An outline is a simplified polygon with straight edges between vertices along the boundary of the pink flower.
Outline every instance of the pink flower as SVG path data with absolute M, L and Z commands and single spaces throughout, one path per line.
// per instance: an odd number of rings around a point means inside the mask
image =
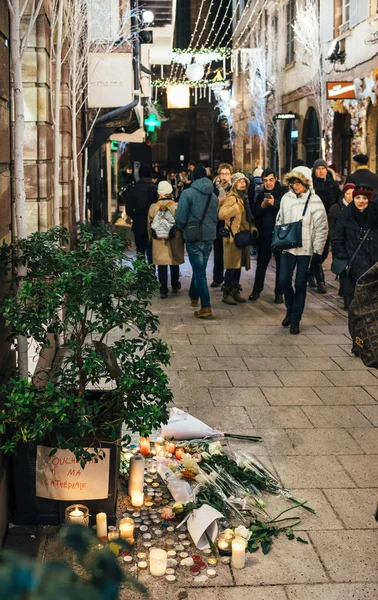
M 161 515 L 163 519 L 168 519 L 166 520 L 174 519 L 175 517 L 175 515 L 171 507 L 167 506 L 163 508 Z

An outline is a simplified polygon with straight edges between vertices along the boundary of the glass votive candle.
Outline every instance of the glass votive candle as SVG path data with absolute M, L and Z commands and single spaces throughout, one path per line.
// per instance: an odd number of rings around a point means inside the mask
M 131 502 L 134 507 L 141 507 L 143 506 L 144 498 L 144 493 L 136 490 L 133 490 L 131 493 Z
M 133 538 L 134 532 L 134 520 L 130 518 L 122 518 L 119 524 L 119 533 L 121 538 L 124 539 L 128 539 Z
M 116 527 L 114 526 L 109 526 L 108 529 L 108 539 L 109 541 L 113 541 L 117 540 L 120 536 L 120 534 Z
M 65 520 L 66 524 L 78 524 L 88 528 L 89 524 L 89 509 L 84 505 L 78 504 L 73 505 L 69 506 L 65 509 Z
M 150 439 L 147 437 L 141 437 L 140 440 L 140 451 L 142 455 L 150 455 L 151 451 L 150 444 Z
M 165 550 L 158 548 L 151 548 L 150 553 L 150 573 L 155 576 L 161 576 L 165 575 L 166 570 L 167 566 L 167 553 Z
M 243 569 L 245 565 L 246 547 L 246 542 L 244 538 L 237 537 L 232 540 L 232 556 L 231 563 L 234 568 L 239 569 Z
M 176 448 L 176 444 L 174 441 L 170 441 L 166 443 L 166 452 L 172 455 L 175 453 Z
M 220 555 L 225 556 L 231 556 L 232 552 L 232 536 L 226 535 L 221 535 L 218 539 L 217 544 L 218 550 Z
M 177 460 L 181 460 L 185 452 L 184 448 L 180 447 L 181 448 L 177 448 L 175 452 L 175 457 Z

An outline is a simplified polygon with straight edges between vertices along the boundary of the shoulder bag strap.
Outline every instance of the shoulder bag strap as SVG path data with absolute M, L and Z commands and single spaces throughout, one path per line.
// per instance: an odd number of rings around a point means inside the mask
M 205 208 L 202 215 L 200 222 L 199 222 L 201 226 L 203 224 L 205 217 L 209 207 L 212 196 L 212 193 L 208 195 L 208 197 Z
M 366 232 L 363 238 L 360 242 L 358 246 L 350 259 L 347 264 L 347 268 L 349 268 L 352 262 L 355 258 L 360 250 L 362 246 L 366 240 L 371 230 L 370 227 Z
M 303 219 L 306 213 L 310 199 L 311 195 L 311 191 L 310 191 L 306 201 L 302 215 L 302 219 Z

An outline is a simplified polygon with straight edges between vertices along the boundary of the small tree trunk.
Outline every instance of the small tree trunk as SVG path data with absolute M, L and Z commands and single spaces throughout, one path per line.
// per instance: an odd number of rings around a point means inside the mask
M 63 0 L 59 1 L 57 20 L 56 58 L 55 65 L 55 115 L 54 138 L 54 173 L 53 177 L 54 191 L 54 226 L 60 226 L 60 183 L 59 179 L 60 173 L 60 143 L 61 139 L 60 130 L 61 100 L 61 72 L 62 50 L 62 36 L 63 14 Z
M 87 182 L 88 160 L 88 147 L 86 147 L 84 151 L 84 159 L 83 176 L 82 195 L 83 193 L 82 200 L 82 217 L 83 221 L 87 221 L 86 204 L 86 192 Z

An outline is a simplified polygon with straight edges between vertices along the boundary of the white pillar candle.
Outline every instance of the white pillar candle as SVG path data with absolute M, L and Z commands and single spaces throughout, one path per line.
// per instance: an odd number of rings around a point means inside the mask
M 130 459 L 129 478 L 129 485 L 128 489 L 129 495 L 131 497 L 132 491 L 136 491 L 143 492 L 144 482 L 145 458 L 144 460 L 143 456 L 138 455 L 134 456 Z
M 134 530 L 134 523 L 133 519 L 129 518 L 125 518 L 120 521 L 119 527 L 120 537 L 124 539 L 131 538 L 133 538 Z
M 107 517 L 106 513 L 101 512 L 96 514 L 96 531 L 98 538 L 107 537 L 108 532 L 107 531 Z
M 144 495 L 143 493 L 138 491 L 139 490 L 132 490 L 131 495 L 131 502 L 134 507 L 139 507 L 143 506 L 144 499 Z
M 233 567 L 237 569 L 242 569 L 245 565 L 246 543 L 243 538 L 236 538 L 232 540 L 232 558 L 231 562 Z
M 151 548 L 150 555 L 150 573 L 155 576 L 164 576 L 167 566 L 167 553 L 165 550 L 157 548 Z

